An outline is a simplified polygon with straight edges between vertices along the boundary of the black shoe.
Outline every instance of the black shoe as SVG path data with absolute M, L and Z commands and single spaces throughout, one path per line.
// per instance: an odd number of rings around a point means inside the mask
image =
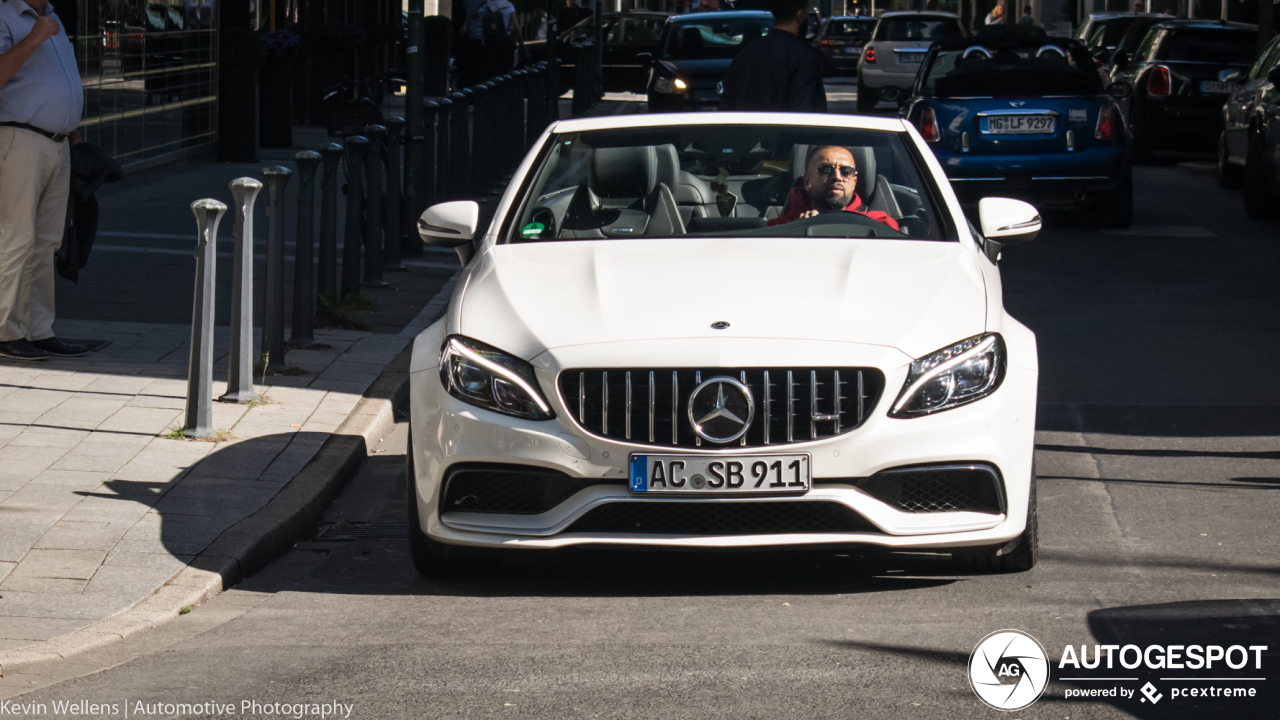
M 34 360 L 45 360 L 49 358 L 49 354 L 43 350 L 39 349 L 25 339 L 21 338 L 16 340 L 7 342 L 0 342 L 0 356 L 14 359 L 27 361 Z
M 52 337 L 40 340 L 32 341 L 29 344 L 36 349 L 52 356 L 63 357 L 74 357 L 86 355 L 88 350 L 85 346 L 65 342 L 55 337 Z

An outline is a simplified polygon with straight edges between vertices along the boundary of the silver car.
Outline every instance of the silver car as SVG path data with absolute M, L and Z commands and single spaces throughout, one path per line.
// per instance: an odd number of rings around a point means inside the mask
M 907 90 L 911 87 L 927 51 L 934 41 L 965 36 L 965 32 L 955 14 L 939 12 L 886 12 L 878 22 L 872 38 L 864 47 L 858 68 L 858 113 L 870 113 L 880 101 L 896 102 L 903 98 Z

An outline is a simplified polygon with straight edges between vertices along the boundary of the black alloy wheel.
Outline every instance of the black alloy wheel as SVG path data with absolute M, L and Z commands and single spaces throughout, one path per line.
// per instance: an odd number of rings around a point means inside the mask
M 1012 573 L 1030 571 L 1038 562 L 1038 516 L 1036 478 L 1035 467 L 1033 462 L 1030 483 L 1026 526 L 1022 534 L 1013 541 L 1014 545 L 1011 550 L 1007 544 L 994 548 L 977 548 L 966 551 L 958 551 L 952 555 L 953 561 L 965 568 L 980 572 Z
M 1217 162 L 1217 177 L 1219 187 L 1233 189 L 1241 187 L 1244 180 L 1242 168 L 1229 162 L 1229 152 L 1226 140 L 1225 131 L 1220 134 Z
M 1266 159 L 1264 155 L 1264 136 L 1255 130 L 1250 132 L 1250 140 L 1243 175 L 1243 199 L 1246 212 L 1252 219 L 1267 219 L 1275 216 L 1277 203 Z

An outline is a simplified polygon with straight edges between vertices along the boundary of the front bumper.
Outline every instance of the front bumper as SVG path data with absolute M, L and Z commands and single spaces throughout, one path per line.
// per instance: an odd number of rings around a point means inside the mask
M 959 153 L 944 147 L 935 148 L 935 154 L 951 182 L 952 188 L 963 204 L 975 203 L 984 197 L 999 196 L 1049 204 L 1077 204 L 1090 202 L 1102 194 L 1115 189 L 1121 184 L 1128 163 L 1127 150 L 1122 146 L 1090 148 L 1082 151 L 1055 155 L 1050 159 L 1037 155 L 987 155 Z
M 1025 527 L 1034 438 L 1036 373 L 1011 361 L 1002 387 L 984 400 L 936 415 L 906 420 L 888 418 L 887 411 L 904 382 L 910 360 L 894 349 L 838 343 L 789 342 L 797 363 L 881 367 L 887 387 L 866 421 L 856 430 L 828 439 L 740 451 L 737 455 L 809 452 L 815 487 L 803 495 L 783 497 L 636 497 L 628 488 L 630 454 L 695 452 L 616 442 L 589 434 L 574 424 L 555 389 L 555 374 L 562 368 L 601 367 L 600 350 L 589 346 L 560 349 L 538 369 L 539 380 L 558 417 L 541 422 L 514 420 L 462 403 L 445 392 L 434 367 L 411 375 L 411 410 L 416 494 L 423 531 L 443 543 L 487 547 L 553 548 L 586 545 L 694 547 L 759 547 L 809 545 L 873 545 L 891 548 L 953 548 L 1001 544 L 1017 537 Z M 831 502 L 849 508 L 875 527 L 870 532 L 793 532 L 770 534 L 667 534 L 567 532 L 576 521 L 603 504 L 623 502 L 742 503 L 759 502 Z M 831 483 L 832 479 L 865 478 L 890 468 L 950 462 L 989 463 L 1003 476 L 1003 512 L 903 512 L 849 483 Z M 595 482 L 539 515 L 442 511 L 442 481 L 449 469 L 460 463 L 509 463 L 545 468 Z M 724 366 L 750 365 L 736 362 L 726 350 Z M 609 358 L 624 357 L 613 347 Z M 715 454 L 735 455 L 732 448 Z

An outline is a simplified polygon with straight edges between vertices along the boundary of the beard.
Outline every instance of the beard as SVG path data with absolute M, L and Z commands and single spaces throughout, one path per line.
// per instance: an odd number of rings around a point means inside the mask
M 852 202 L 853 192 L 851 188 L 843 193 L 835 189 L 833 189 L 811 198 L 814 208 L 820 213 L 843 210 Z

